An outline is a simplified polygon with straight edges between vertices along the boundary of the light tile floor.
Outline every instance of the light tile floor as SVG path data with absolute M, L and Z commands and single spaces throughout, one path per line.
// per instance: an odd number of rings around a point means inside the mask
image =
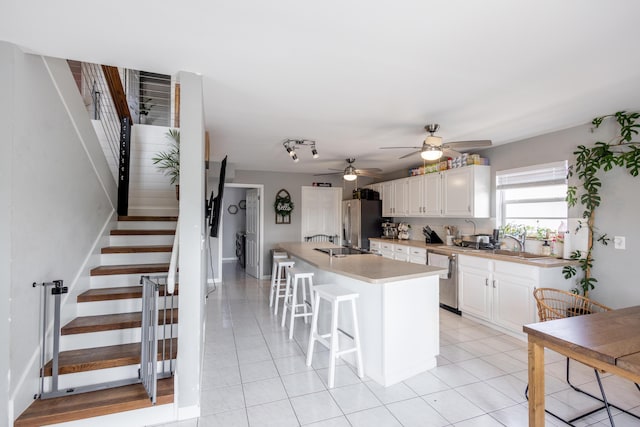
M 294 340 L 287 339 L 287 328 L 280 328 L 280 314 L 276 317 L 268 306 L 269 282 L 248 277 L 233 263 L 224 263 L 223 284 L 208 297 L 201 418 L 169 425 L 173 427 L 296 426 L 523 426 L 527 425 L 527 404 L 524 394 L 527 378 L 527 348 L 525 342 L 444 310 L 440 311 L 441 351 L 436 368 L 393 386 L 385 388 L 366 378 L 360 380 L 352 367 L 343 363 L 336 369 L 336 387 L 327 389 L 328 352 L 319 345 L 311 367 L 304 365 L 308 330 L 301 318 L 296 320 Z M 546 402 L 548 408 L 569 417 L 596 406 L 592 400 L 569 389 L 564 380 L 565 358 L 549 351 L 546 355 Z M 633 384 L 605 374 L 604 382 L 609 399 L 626 409 L 640 415 L 640 394 Z M 572 365 L 572 381 L 595 393 L 596 385 L 592 370 L 576 363 Z M 602 410 L 577 422 L 577 426 L 606 426 L 610 423 Z M 640 421 L 614 410 L 616 426 L 639 426 Z M 565 425 L 547 415 L 547 426 Z

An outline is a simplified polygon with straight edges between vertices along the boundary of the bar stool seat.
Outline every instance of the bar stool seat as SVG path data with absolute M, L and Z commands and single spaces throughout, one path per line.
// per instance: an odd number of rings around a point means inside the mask
M 305 323 L 309 323 L 307 317 L 311 317 L 313 313 L 314 298 L 313 297 L 313 277 L 314 273 L 310 272 L 303 272 L 295 268 L 290 268 L 288 272 L 286 286 L 281 327 L 285 326 L 288 308 L 290 312 L 289 337 L 290 341 L 293 337 L 294 323 L 296 317 L 303 317 Z M 301 285 L 302 294 L 302 298 L 300 302 L 298 300 L 298 285 Z M 309 287 L 309 300 L 307 300 L 307 295 L 306 288 Z M 303 309 L 299 313 L 298 309 Z
M 275 277 L 272 276 L 270 295 L 270 307 L 274 304 L 274 314 L 277 315 L 279 302 L 280 299 L 284 299 L 286 295 L 287 284 L 286 282 L 289 275 L 287 270 L 295 265 L 295 263 L 291 258 L 274 259 L 274 267 Z
M 345 354 L 356 352 L 356 358 L 357 372 L 360 379 L 364 376 L 363 371 L 360 340 L 356 306 L 356 300 L 359 296 L 358 292 L 353 292 L 339 285 L 332 284 L 313 286 L 314 297 L 314 301 L 312 322 L 307 351 L 306 365 L 311 366 L 315 341 L 317 341 L 329 349 L 330 353 L 330 361 L 328 377 L 328 384 L 329 388 L 334 388 L 334 383 L 336 359 Z M 331 324 L 329 334 L 318 334 L 318 320 L 320 301 L 323 299 L 330 303 L 332 312 L 331 315 Z M 338 328 L 339 317 L 339 307 L 341 302 L 350 302 L 352 310 L 353 336 Z M 338 332 L 352 339 L 354 343 L 353 347 L 340 350 L 339 345 Z

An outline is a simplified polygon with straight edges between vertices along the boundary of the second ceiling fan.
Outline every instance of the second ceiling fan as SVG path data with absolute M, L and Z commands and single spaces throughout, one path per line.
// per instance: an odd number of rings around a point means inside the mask
M 462 150 L 474 148 L 478 148 L 491 146 L 491 140 L 456 141 L 454 142 L 443 143 L 442 138 L 433 134 L 439 130 L 439 124 L 427 124 L 425 129 L 429 134 L 424 141 L 421 147 L 416 146 L 410 147 L 380 147 L 380 149 L 417 149 L 415 151 L 400 157 L 400 159 L 406 158 L 419 153 L 424 160 L 431 161 L 435 161 L 442 157 L 444 153 L 456 157 L 461 154 L 456 150 Z
M 329 169 L 337 172 L 324 173 L 322 174 L 316 174 L 313 176 L 333 175 L 342 174 L 344 180 L 349 181 L 354 181 L 359 175 L 378 178 L 380 176 L 376 173 L 383 171 L 378 168 L 356 168 L 353 164 L 356 160 L 352 158 L 345 159 L 347 163 L 347 167 L 343 170 L 344 169 L 337 169 L 331 168 Z

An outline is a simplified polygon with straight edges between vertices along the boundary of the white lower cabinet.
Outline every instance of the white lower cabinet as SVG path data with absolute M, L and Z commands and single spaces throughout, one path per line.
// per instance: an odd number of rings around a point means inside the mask
M 410 262 L 418 264 L 426 265 L 426 248 L 417 247 L 408 245 L 396 244 L 384 241 L 370 240 L 370 247 L 372 252 L 380 254 L 386 258 L 393 259 L 406 262 Z
M 562 267 L 546 268 L 514 262 L 501 261 L 471 256 L 460 255 L 458 258 L 459 308 L 462 313 L 489 323 L 512 333 L 523 336 L 522 325 L 538 322 L 536 303 L 532 292 L 538 287 L 551 287 L 569 291 L 570 282 L 564 279 L 562 272 Z

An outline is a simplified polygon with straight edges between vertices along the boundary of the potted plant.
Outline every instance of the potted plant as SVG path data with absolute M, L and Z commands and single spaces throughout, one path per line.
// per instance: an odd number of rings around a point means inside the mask
M 153 164 L 157 166 L 165 175 L 170 177 L 170 185 L 176 184 L 176 196 L 179 201 L 179 185 L 180 163 L 179 159 L 180 155 L 180 131 L 177 129 L 171 129 L 166 133 L 166 137 L 171 141 L 168 151 L 162 151 L 152 158 Z

